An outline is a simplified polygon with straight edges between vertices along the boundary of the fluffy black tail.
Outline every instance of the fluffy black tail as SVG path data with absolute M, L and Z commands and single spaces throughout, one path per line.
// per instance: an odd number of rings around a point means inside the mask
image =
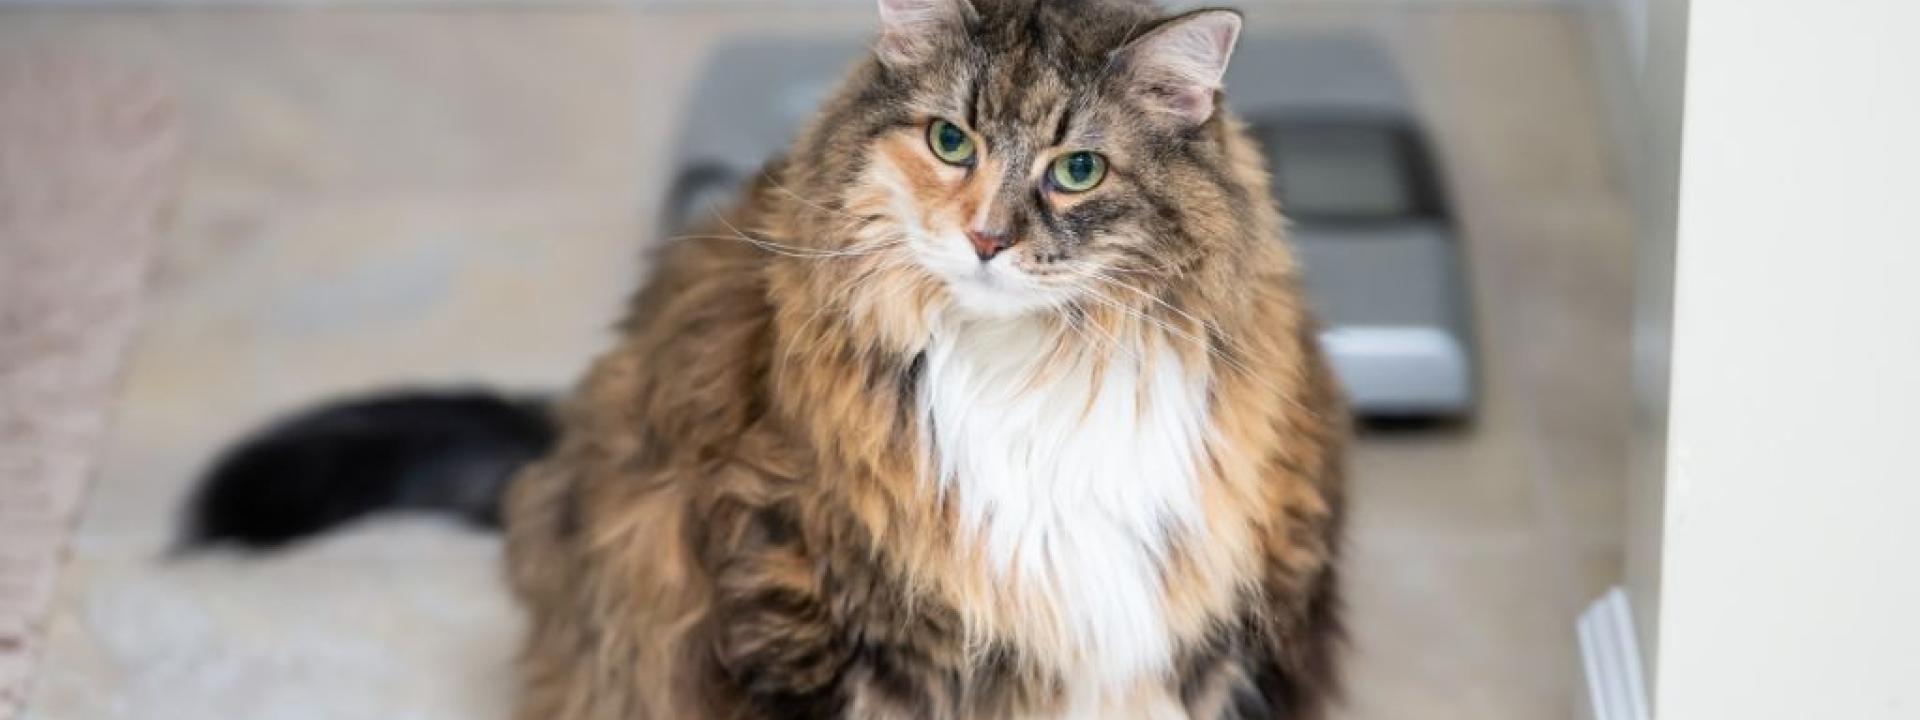
M 276 547 L 376 512 L 399 509 L 449 512 L 484 527 L 498 527 L 501 494 L 515 470 L 549 450 L 556 433 L 544 401 L 503 398 L 479 392 L 444 393 L 406 392 L 330 404 L 307 410 L 270 426 L 231 449 L 213 465 L 187 507 L 182 548 L 228 543 L 257 548 Z

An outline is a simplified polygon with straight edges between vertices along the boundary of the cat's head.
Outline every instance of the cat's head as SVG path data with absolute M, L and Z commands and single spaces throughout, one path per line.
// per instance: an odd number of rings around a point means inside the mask
M 1144 3 L 1107 0 L 879 0 L 880 27 L 872 59 L 854 78 L 793 156 L 806 191 L 861 228 L 844 243 L 850 252 L 884 251 L 897 256 L 894 265 L 922 273 L 944 290 L 950 306 L 976 316 L 1005 316 L 1054 311 L 1115 294 L 1115 283 L 1137 288 L 1174 277 L 1222 251 L 1244 224 L 1239 216 L 1270 210 L 1258 164 L 1235 158 L 1226 146 L 1238 130 L 1216 106 L 1223 75 L 1241 27 L 1240 15 L 1228 10 L 1201 10 L 1166 17 Z

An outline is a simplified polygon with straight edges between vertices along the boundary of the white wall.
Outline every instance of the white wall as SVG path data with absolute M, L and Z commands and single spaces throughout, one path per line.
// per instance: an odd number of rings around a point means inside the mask
M 1920 3 L 1913 0 L 1692 0 L 1687 56 L 1659 653 L 1658 714 L 1664 718 L 1920 718 L 1920 36 Z

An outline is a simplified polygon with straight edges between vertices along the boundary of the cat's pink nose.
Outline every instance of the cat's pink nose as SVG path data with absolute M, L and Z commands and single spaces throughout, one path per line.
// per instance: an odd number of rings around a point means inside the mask
M 1012 244 L 1010 236 L 1007 232 L 995 232 L 975 230 L 969 230 L 966 234 L 981 261 L 985 262 L 990 260 Z

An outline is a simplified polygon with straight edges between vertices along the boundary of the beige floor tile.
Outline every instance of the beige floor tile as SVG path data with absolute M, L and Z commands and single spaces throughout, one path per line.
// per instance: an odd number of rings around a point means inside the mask
M 1571 632 L 1562 615 L 1541 600 L 1541 587 L 1551 583 L 1551 560 L 1546 548 L 1524 541 L 1506 546 L 1464 546 L 1438 539 L 1418 550 L 1374 550 L 1357 541 L 1349 563 L 1350 599 L 1354 619 L 1352 656 L 1349 668 L 1350 700 L 1337 717 L 1359 720 L 1529 720 L 1572 717 L 1573 656 L 1566 653 L 1562 638 Z

